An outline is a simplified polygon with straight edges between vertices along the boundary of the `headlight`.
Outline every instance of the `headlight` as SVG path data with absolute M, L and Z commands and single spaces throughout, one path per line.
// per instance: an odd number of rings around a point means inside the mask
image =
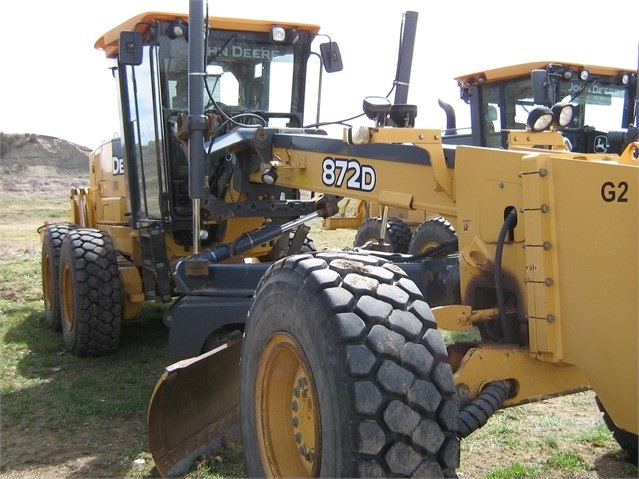
M 387 98 L 371 96 L 372 97 L 366 97 L 363 101 L 363 110 L 367 117 L 372 120 L 376 120 L 378 126 L 383 126 L 385 123 L 385 119 L 391 110 L 391 106 L 390 102 Z
M 551 110 L 556 122 L 559 127 L 566 127 L 572 120 L 574 116 L 574 106 L 569 103 L 558 103 L 553 106 Z
M 526 126 L 534 132 L 538 132 L 546 130 L 552 123 L 554 118 L 552 110 L 549 108 L 541 106 L 538 106 L 529 113 Z

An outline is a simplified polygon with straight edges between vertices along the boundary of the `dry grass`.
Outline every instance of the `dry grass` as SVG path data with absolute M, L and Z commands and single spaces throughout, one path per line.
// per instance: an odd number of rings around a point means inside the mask
M 0 190 L 0 199 L 4 206 L 0 216 L 0 323 L 0 384 L 2 395 L 2 452 L 0 470 L 4 478 L 79 477 L 152 477 L 153 465 L 147 442 L 145 416 L 147 402 L 155 380 L 166 363 L 166 333 L 158 327 L 160 311 L 149 309 L 141 322 L 133 322 L 124 333 L 126 339 L 120 352 L 110 359 L 81 360 L 64 353 L 59 336 L 43 328 L 40 274 L 40 242 L 36 229 L 47 219 L 55 221 L 66 208 L 67 185 L 58 180 L 49 192 L 17 188 Z M 460 478 L 602 478 L 637 477 L 637 468 L 625 462 L 624 455 L 603 424 L 591 391 L 499 411 L 484 426 L 462 442 Z M 311 235 L 318 249 L 351 247 L 355 230 L 323 230 L 321 219 L 311 222 Z M 242 474 L 241 456 L 232 451 L 216 468 L 206 467 L 194 472 L 190 477 L 234 477 Z M 30 183 L 21 177 L 23 186 Z M 140 465 L 132 465 L 135 458 Z

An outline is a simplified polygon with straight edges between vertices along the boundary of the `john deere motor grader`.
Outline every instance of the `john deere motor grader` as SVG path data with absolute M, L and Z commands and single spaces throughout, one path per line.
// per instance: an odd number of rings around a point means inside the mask
M 454 78 L 459 88 L 460 99 L 469 106 L 463 112 L 465 119 L 457 121 L 459 113 L 452 105 L 440 99 L 439 103 L 446 115 L 446 128 L 443 132 L 443 143 L 512 148 L 529 145 L 521 134 L 509 139 L 508 131 L 524 129 L 530 111 L 537 106 L 551 107 L 557 103 L 569 101 L 574 107 L 573 117 L 567 124 L 558 128 L 571 151 L 587 153 L 621 152 L 624 140 L 617 133 L 633 122 L 634 103 L 636 99 L 636 87 L 631 80 L 631 71 L 618 67 L 551 61 L 539 61 L 504 66 L 464 74 Z M 456 226 L 445 222 L 437 213 L 392 208 L 388 213 L 385 240 L 395 252 L 419 253 L 437 245 L 436 238 L 441 242 L 454 236 Z M 354 244 L 360 246 L 371 240 L 379 239 L 382 210 L 378 204 L 359 203 L 342 201 L 340 214 L 324 220 L 323 225 L 326 229 L 349 228 L 357 229 Z M 356 211 L 349 215 L 347 208 Z
M 213 155 L 212 146 L 221 134 L 231 131 L 238 125 L 250 125 L 249 131 L 256 131 L 258 126 L 275 125 L 285 128 L 301 128 L 304 115 L 307 70 L 310 66 L 312 77 L 321 79 L 322 66 L 329 72 L 342 68 L 337 44 L 329 41 L 320 46 L 321 54 L 311 51 L 311 44 L 320 29 L 317 25 L 222 18 L 209 18 L 212 28 L 206 32 L 206 82 L 194 100 L 207 111 L 197 122 L 189 121 L 188 14 L 149 12 L 134 17 L 100 37 L 94 45 L 117 63 L 115 67 L 121 103 L 122 136 L 106 142 L 92 153 L 89 160 L 90 187 L 71 189 L 71 222 L 42 228 L 42 274 L 47 323 L 51 328 L 62 330 L 67 348 L 78 356 L 107 354 L 118 349 L 120 321 L 137 318 L 145 301 L 171 302 L 177 295 L 170 265 L 178 259 L 198 251 L 193 248 L 232 243 L 243 233 L 267 224 L 276 225 L 314 210 L 315 201 L 299 202 L 299 190 L 273 185 L 243 185 L 233 180 L 236 159 L 231 151 Z M 300 229 L 299 238 L 287 237 L 287 244 L 258 242 L 247 255 L 258 261 L 277 258 L 292 248 L 302 251 L 313 247 Z M 190 174 L 186 140 L 195 124 L 206 141 L 198 175 Z M 190 192 L 197 192 L 199 208 L 193 209 Z M 192 235 L 194 216 L 198 223 L 195 245 Z M 226 292 L 220 300 L 233 309 L 235 300 L 225 300 Z M 197 42 L 204 56 L 204 41 Z
M 442 130 L 414 128 L 415 106 L 363 103 L 372 127 L 346 128 L 340 140 L 316 128 L 303 128 L 297 102 L 304 94 L 303 78 L 316 26 L 207 18 L 200 2 L 191 1 L 189 15 L 144 14 L 103 35 L 96 45 L 117 61 L 123 124 L 123 140 L 106 143 L 92 155 L 92 187 L 74 193 L 76 209 L 71 225 L 50 225 L 44 232 L 43 270 L 49 277 L 51 324 L 57 307 L 68 347 L 78 355 L 112 352 L 114 345 L 97 336 L 124 317 L 133 316 L 143 299 L 175 300 L 164 320 L 170 327 L 169 352 L 173 362 L 157 382 L 149 407 L 149 441 L 159 474 L 167 477 L 185 472 L 199 454 L 219 446 L 225 434 L 240 432 L 249 476 L 454 476 L 459 462 L 459 440 L 483 425 L 496 409 L 592 387 L 609 428 L 633 460 L 637 454 L 638 219 L 639 149 L 633 125 L 618 133 L 627 141 L 620 153 L 573 153 L 551 130 L 566 119 L 547 109 L 534 109 L 526 129 L 509 133 L 527 138 L 531 144 L 508 150 L 442 143 Z M 297 253 L 307 238 L 306 221 L 334 214 L 342 196 L 408 209 L 438 211 L 457 219 L 458 238 L 420 256 L 364 250 Z M 477 329 L 481 340 L 446 345 L 438 328 L 460 331 Z M 324 67 L 339 65 L 338 50 L 331 40 L 322 46 Z M 188 78 L 188 111 L 178 109 L 177 77 Z M 281 106 L 273 92 L 283 85 L 292 100 Z M 316 192 L 310 200 L 300 199 L 300 189 Z M 284 43 L 276 47 L 269 38 L 272 31 Z

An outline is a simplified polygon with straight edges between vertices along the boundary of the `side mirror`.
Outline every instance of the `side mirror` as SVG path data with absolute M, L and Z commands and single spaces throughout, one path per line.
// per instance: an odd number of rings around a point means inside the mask
M 538 69 L 531 72 L 531 79 L 534 103 L 538 105 L 544 105 L 549 106 L 553 103 L 550 96 L 551 83 L 547 71 Z
M 120 63 L 126 65 L 141 65 L 143 58 L 143 42 L 141 33 L 136 31 L 124 31 L 120 33 L 118 58 Z
M 343 69 L 342 57 L 341 56 L 338 44 L 332 41 L 326 43 L 320 44 L 320 49 L 322 60 L 325 70 L 329 73 L 340 71 Z

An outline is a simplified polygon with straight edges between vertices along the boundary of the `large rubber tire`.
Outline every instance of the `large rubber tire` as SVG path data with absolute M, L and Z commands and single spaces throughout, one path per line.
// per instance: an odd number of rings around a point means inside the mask
M 48 328 L 55 331 L 61 331 L 60 308 L 60 298 L 59 277 L 60 251 L 63 239 L 71 228 L 75 226 L 64 224 L 54 224 L 46 227 L 43 236 L 41 255 L 41 274 L 45 315 L 45 323 Z
M 385 240 L 391 245 L 391 252 L 396 253 L 407 253 L 412 236 L 412 232 L 407 224 L 401 220 L 396 218 L 388 218 L 386 228 L 386 233 Z M 381 230 L 381 217 L 368 218 L 357 230 L 354 240 L 354 247 L 360 247 L 370 242 L 378 242 Z
M 418 226 L 414 233 L 407 252 L 412 255 L 423 253 L 449 242 L 456 240 L 457 236 L 455 229 L 449 221 L 442 217 L 437 217 L 426 220 Z
M 603 405 L 598 396 L 596 396 L 595 399 L 599 409 L 603 414 L 603 418 L 606 425 L 613 434 L 613 436 L 623 450 L 625 450 L 628 456 L 629 461 L 636 465 L 638 464 L 639 448 L 639 444 L 638 435 L 620 428 L 615 424 Z
M 60 258 L 60 274 L 61 320 L 64 343 L 67 350 L 77 356 L 99 356 L 115 352 L 119 344 L 122 311 L 117 256 L 110 237 L 107 233 L 92 229 L 82 228 L 68 232 L 62 244 Z
M 455 470 L 459 466 L 458 407 L 453 398 L 454 384 L 445 346 L 430 309 L 416 286 L 401 269 L 381 259 L 347 252 L 322 252 L 288 257 L 273 264 L 261 279 L 249 310 L 240 365 L 240 419 L 247 477 L 456 477 Z

